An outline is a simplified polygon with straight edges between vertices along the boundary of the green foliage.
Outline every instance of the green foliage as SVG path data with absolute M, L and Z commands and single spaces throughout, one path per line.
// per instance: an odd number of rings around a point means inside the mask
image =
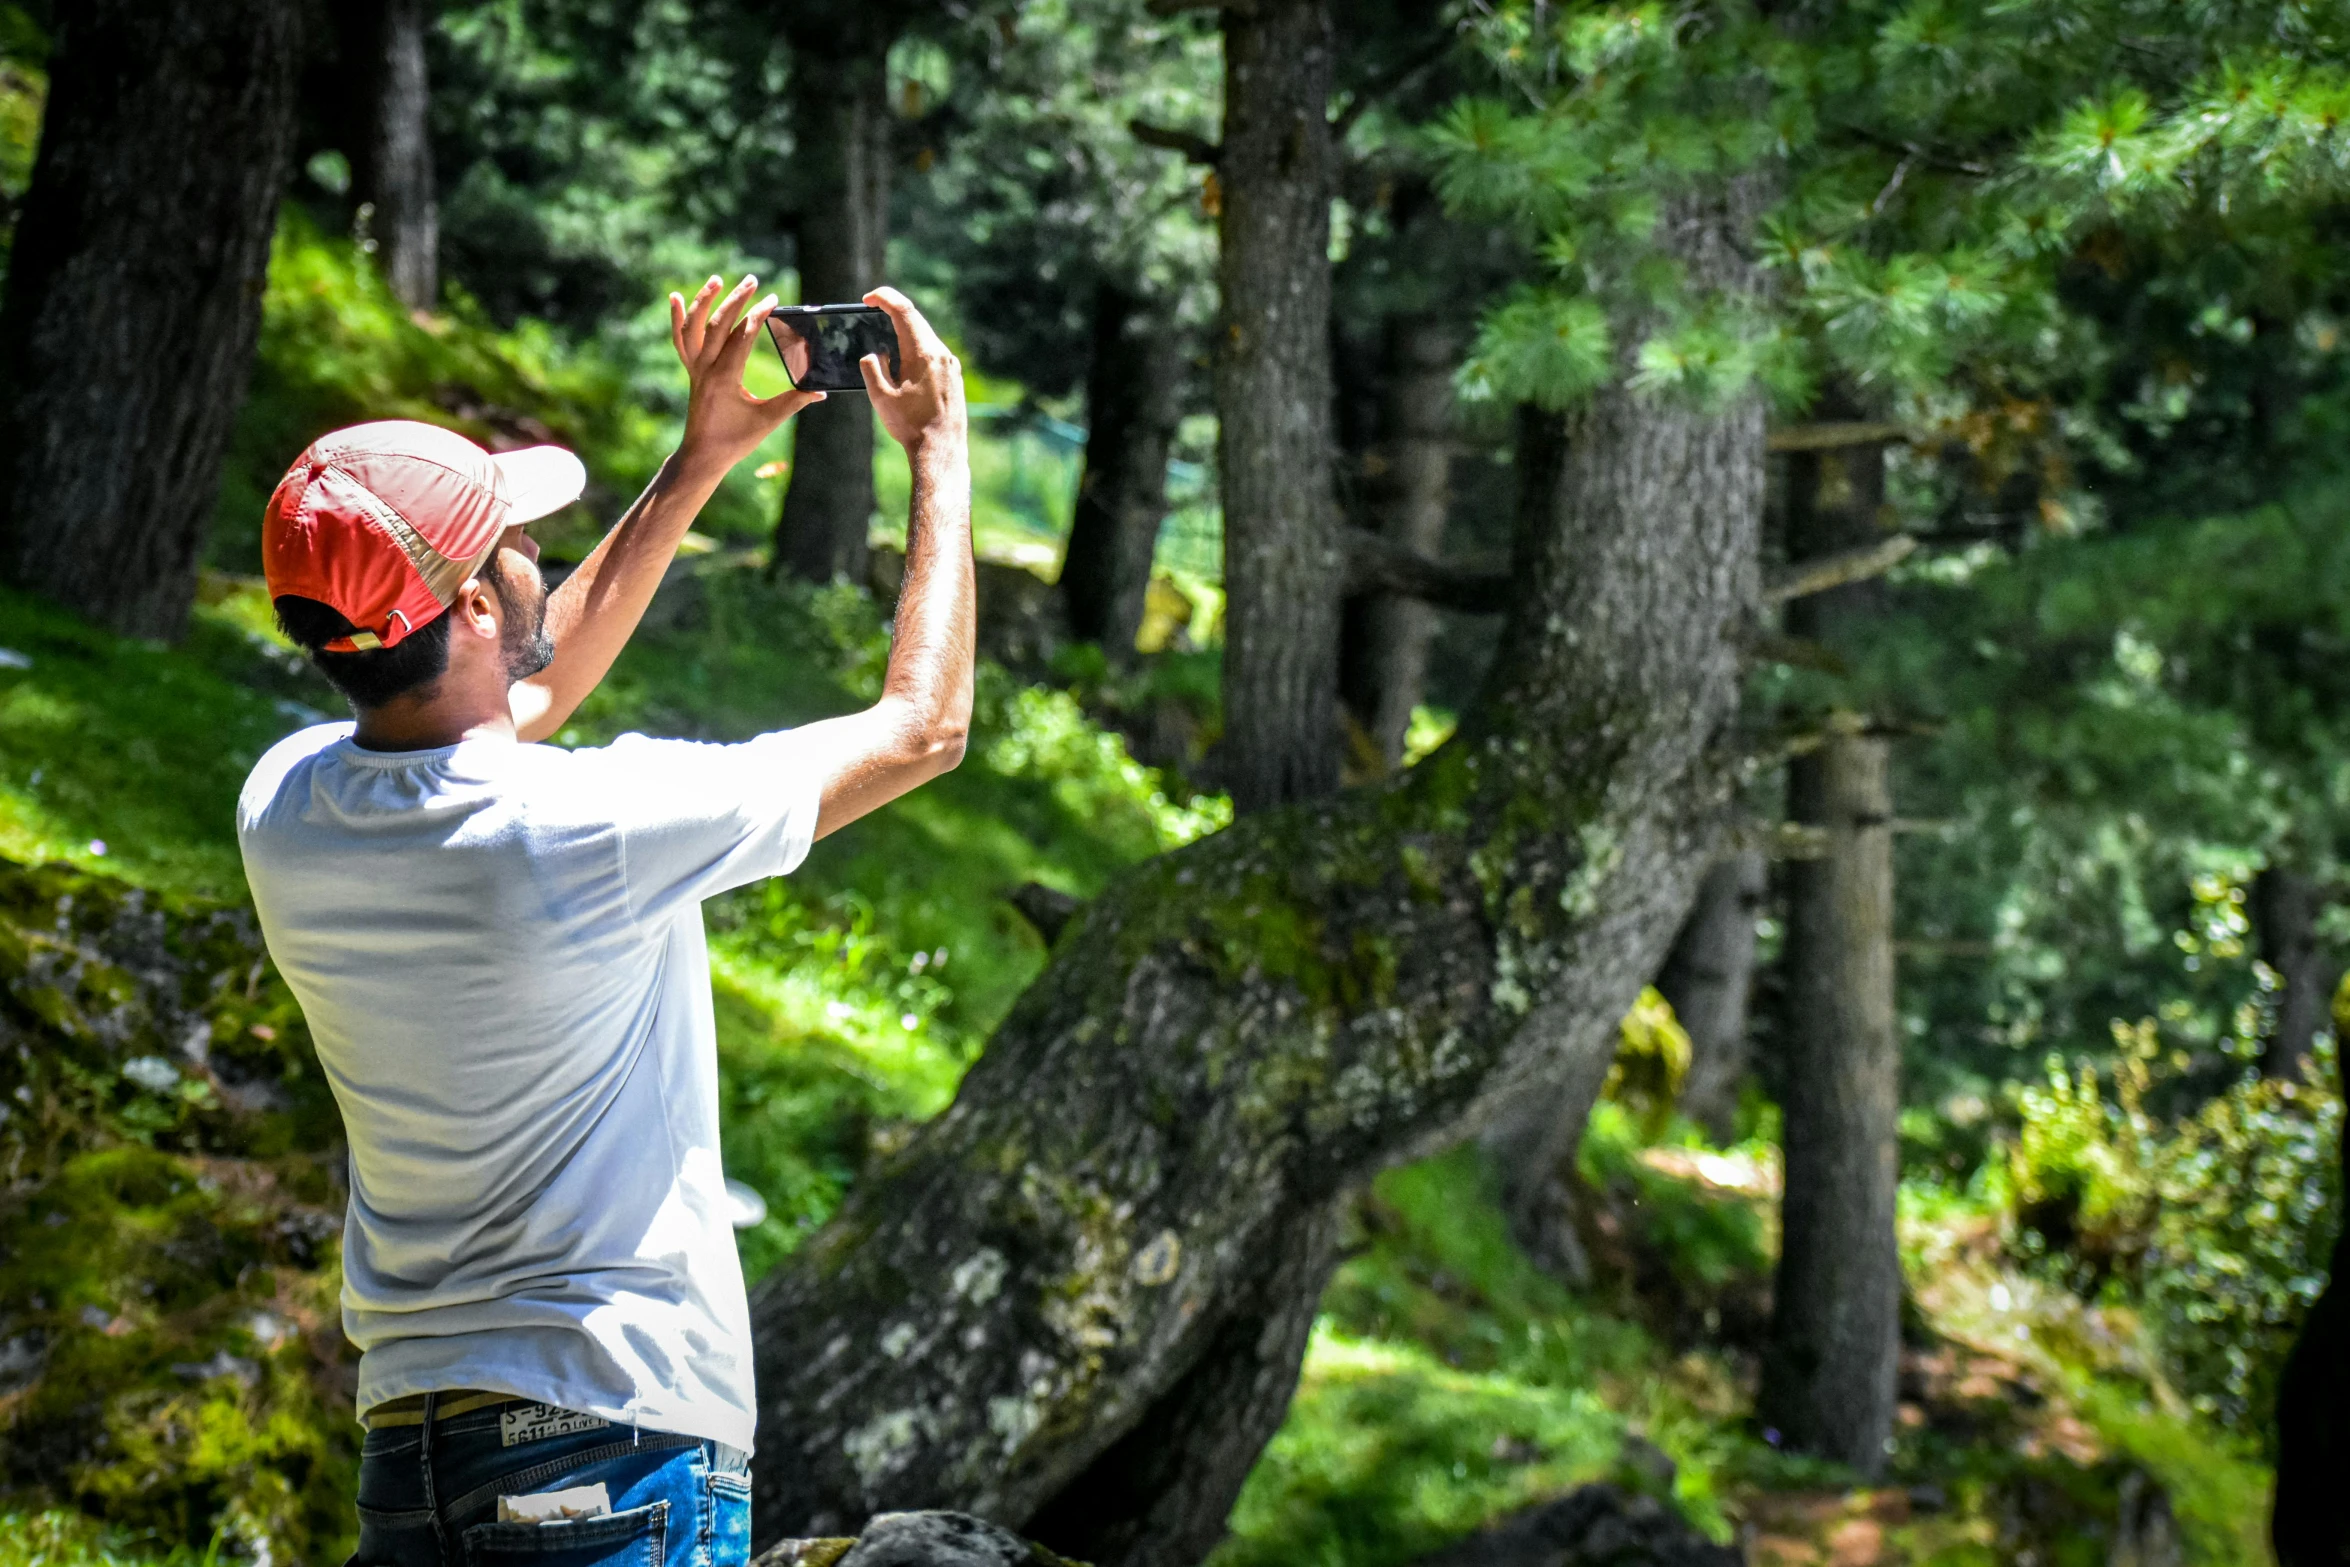
M 1711 400 L 1753 384 L 1798 407 L 1819 389 L 1930 419 L 1995 408 L 2019 393 L 2102 403 L 2060 437 L 2105 465 L 2133 472 L 2192 406 L 2238 431 L 2266 416 L 2244 402 L 2244 380 L 2305 381 L 2330 349 L 2279 356 L 2280 342 L 2332 342 L 2343 305 L 2325 224 L 2350 171 L 2338 129 L 2350 84 L 2339 63 L 2347 24 L 2338 6 L 2175 6 L 2147 0 L 2073 0 L 2029 7 L 1979 0 L 1848 5 L 1791 29 L 1739 2 L 1682 7 L 1514 0 L 1471 12 L 1463 26 L 1499 90 L 1465 95 L 1424 133 L 1448 206 L 1513 227 L 1542 262 L 1536 276 L 1487 315 L 1462 385 L 1470 397 L 1566 404 L 1609 382 Z M 1758 255 L 1773 279 L 1766 298 L 1686 278 L 1663 246 L 1674 213 L 1741 178 L 1764 205 Z M 2263 333 L 2270 349 L 2257 366 L 2227 346 L 2231 322 Z
M 2314 1082 L 2247 1078 L 2185 1115 L 2164 1119 L 2149 1107 L 2183 1056 L 2168 1056 L 2152 1019 L 2125 1031 L 2110 1098 L 2093 1066 L 2068 1073 L 2052 1060 L 2047 1083 L 2020 1093 L 2021 1131 L 2009 1159 L 2015 1244 L 2020 1253 L 2073 1287 L 2136 1301 L 2165 1372 L 2194 1408 L 2228 1428 L 2264 1439 L 2270 1428 L 2277 1376 L 2303 1314 L 2325 1286 L 2328 1254 L 2342 1214 L 2338 1152 L 2343 1105 L 2330 1041 L 2319 1054 Z
M 263 749 L 295 723 L 269 682 L 257 691 L 222 672 L 242 666 L 276 673 L 252 643 L 208 608 L 200 608 L 188 644 L 176 652 L 106 636 L 41 600 L 0 589 L 0 644 L 30 660 L 28 667 L 0 668 L 0 854 L 22 861 L 61 859 L 101 865 L 140 882 L 217 896 L 241 894 L 242 876 L 233 841 L 233 805 L 245 774 Z

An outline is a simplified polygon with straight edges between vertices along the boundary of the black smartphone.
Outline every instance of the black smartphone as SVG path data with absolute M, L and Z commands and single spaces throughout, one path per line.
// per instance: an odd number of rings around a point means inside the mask
M 880 353 L 893 381 L 901 375 L 895 324 L 881 308 L 860 304 L 779 307 L 768 316 L 766 327 L 795 389 L 831 392 L 866 391 L 858 362 L 868 353 Z

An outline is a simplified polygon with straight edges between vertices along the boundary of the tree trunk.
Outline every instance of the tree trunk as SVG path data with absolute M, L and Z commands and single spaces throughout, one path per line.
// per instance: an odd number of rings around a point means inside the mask
M 1790 768 L 1791 816 L 1825 831 L 1828 850 L 1816 860 L 1791 862 L 1787 940 L 1788 1024 L 1785 1033 L 1783 1238 L 1758 1413 L 1794 1449 L 1835 1459 L 1871 1477 L 1882 1471 L 1894 1416 L 1901 1281 L 1895 1232 L 1899 1045 L 1894 1006 L 1892 841 L 1887 742 L 1846 723 Z
M 886 65 L 894 29 L 874 14 L 861 21 L 823 11 L 788 29 L 794 52 L 789 86 L 796 143 L 793 168 L 800 188 L 794 226 L 800 302 L 809 304 L 853 303 L 885 279 L 891 128 Z M 795 417 L 792 467 L 778 524 L 774 557 L 777 568 L 814 582 L 867 581 L 870 527 L 875 513 L 873 413 L 865 394 L 840 392 Z
M 219 464 L 248 380 L 276 210 L 292 150 L 303 0 L 219 0 L 196 6 L 141 0 L 90 0 L 61 10 L 39 155 L 16 235 L 0 317 L 0 574 L 126 634 L 172 639 L 183 631 L 216 498 Z
M 831 1534 L 879 1510 L 952 1504 L 1016 1527 L 1043 1519 L 1047 1546 L 1110 1567 L 1186 1567 L 1218 1533 L 1242 1475 L 1278 1422 L 1327 1270 L 1333 1205 L 1382 1166 L 1445 1146 L 1588 1055 L 1612 1052 L 1619 1020 L 1676 929 L 1728 806 L 1740 670 L 1729 628 L 1756 602 L 1763 416 L 1754 398 L 1705 413 L 1610 392 L 1520 449 L 1526 591 L 1510 622 L 1510 648 L 1458 738 L 1394 783 L 1249 819 L 1128 874 L 1080 913 L 943 1114 L 855 1189 L 834 1222 L 765 1283 L 753 1305 L 764 1433 L 755 1478 L 760 1534 Z M 1741 248 L 1757 202 L 1743 185 L 1734 200 L 1676 205 L 1666 238 L 1700 281 L 1750 279 Z
M 1575 1224 L 1578 1183 L 1576 1167 L 1581 1139 L 1613 1064 L 1614 1052 L 1602 1049 L 1569 1057 L 1560 1075 L 1497 1113 L 1482 1140 L 1499 1180 L 1499 1202 L 1513 1238 L 1537 1267 L 1580 1289 L 1591 1281 L 1591 1266 Z
M 2279 1567 L 2336 1567 L 2350 1559 L 2350 1510 L 2342 1504 L 2342 1478 L 2350 1472 L 2350 1121 L 2338 1128 L 2345 1215 L 2332 1251 L 2328 1286 L 2311 1308 L 2279 1379 L 2277 1407 L 2277 1464 L 2271 1532 Z
M 1884 742 L 1864 737 L 1851 715 L 1832 715 L 1827 743 L 1789 765 L 1789 818 L 1826 833 L 1826 856 L 1790 864 L 1782 1089 L 1785 1159 L 1782 1246 L 1758 1412 L 1790 1445 L 1877 1474 L 1892 1430 L 1901 1284 L 1895 1230 L 1899 1061 L 1894 998 L 1890 811 Z M 1797 562 L 1868 544 L 1883 536 L 1884 448 L 1872 445 L 1790 454 L 1786 553 Z M 1794 600 L 1785 617 L 1792 635 L 1831 643 L 1853 622 L 1878 612 L 1884 584 L 1872 579 Z
M 383 0 L 363 10 L 368 34 L 354 43 L 367 52 L 372 96 L 361 154 L 354 172 L 354 195 L 373 206 L 370 230 L 377 244 L 377 260 L 395 295 L 412 308 L 429 308 L 437 302 L 437 203 L 428 127 L 429 91 L 424 44 L 433 22 L 433 0 Z
M 2279 1078 L 2298 1075 L 2319 1033 L 2331 1030 L 2331 1006 L 2340 975 L 2320 944 L 2316 925 L 2327 901 L 2317 885 L 2306 877 L 2282 867 L 2270 867 L 2256 877 L 2251 889 L 2251 914 L 2262 962 L 2275 974 L 2278 986 L 2273 1027 L 2263 1046 L 2260 1064 L 2264 1077 Z
M 1760 851 L 1746 850 L 1715 862 L 1701 883 L 1697 899 L 1655 982 L 1691 1040 L 1691 1061 L 1680 1095 L 1680 1109 L 1723 1144 L 1732 1136 L 1739 1088 L 1748 1066 L 1747 1027 L 1751 984 L 1756 954 L 1756 921 L 1765 889 L 1766 867 Z
M 1226 609 L 1220 773 L 1241 813 L 1328 794 L 1340 772 L 1336 696 L 1341 561 L 1332 457 L 1328 242 L 1333 155 L 1326 117 L 1335 48 L 1327 0 L 1265 0 L 1252 8 L 1225 12 L 1226 98 L 1221 162 L 1220 297 L 1215 383 L 1224 525 Z
M 1130 662 L 1143 616 L 1158 532 L 1167 510 L 1166 481 L 1168 457 L 1180 417 L 1184 359 L 1181 339 L 1133 291 L 1105 282 L 1096 290 L 1092 358 L 1087 385 L 1088 431 L 1084 468 L 1060 583 L 1072 636 L 1099 643 L 1116 664 Z
M 1386 379 L 1380 410 L 1380 440 L 1368 457 L 1372 522 L 1381 535 L 1427 558 L 1441 557 L 1450 496 L 1452 371 L 1458 349 L 1454 332 L 1443 322 L 1409 314 L 1389 319 L 1385 335 Z M 1342 695 L 1388 769 L 1400 764 L 1411 715 L 1424 693 L 1429 649 L 1437 625 L 1433 608 L 1417 600 L 1385 595 L 1363 595 L 1346 603 L 1342 633 Z

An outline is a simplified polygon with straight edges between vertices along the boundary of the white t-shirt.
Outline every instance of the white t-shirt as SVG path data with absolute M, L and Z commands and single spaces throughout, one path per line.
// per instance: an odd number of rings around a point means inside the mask
M 627 1424 L 751 1447 L 755 1408 L 747 1303 L 722 1185 L 713 1015 L 700 900 L 799 865 L 817 824 L 820 780 L 788 731 L 729 746 L 626 735 L 607 749 L 575 751 L 489 739 L 405 754 L 363 750 L 346 723 L 308 728 L 279 743 L 256 764 L 239 801 L 238 837 L 269 951 L 303 1007 L 350 1138 L 351 1194 L 343 1248 L 345 1329 L 362 1351 L 359 1410 L 415 1392 L 464 1387 L 505 1392 Z

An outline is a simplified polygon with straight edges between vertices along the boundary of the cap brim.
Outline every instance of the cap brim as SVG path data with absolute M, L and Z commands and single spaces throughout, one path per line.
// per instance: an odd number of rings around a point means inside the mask
M 580 499 L 588 479 L 583 463 L 574 453 L 556 446 L 545 445 L 492 454 L 490 459 L 501 472 L 510 508 L 508 526 L 518 526 L 552 515 Z

